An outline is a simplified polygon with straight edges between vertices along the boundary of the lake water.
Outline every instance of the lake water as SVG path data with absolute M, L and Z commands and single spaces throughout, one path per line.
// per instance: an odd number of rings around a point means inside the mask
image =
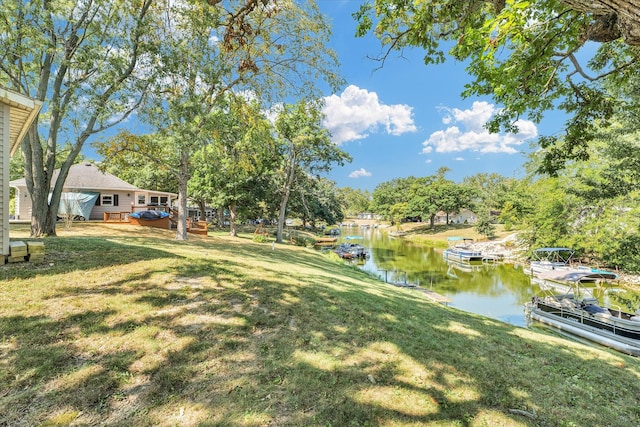
M 370 256 L 360 267 L 365 270 L 380 276 L 383 281 L 407 283 L 418 284 L 422 287 L 430 289 L 451 299 L 450 306 L 466 311 L 479 314 L 519 326 L 526 326 L 523 304 L 539 293 L 538 286 L 532 285 L 528 276 L 518 267 L 510 264 L 494 263 L 490 264 L 480 263 L 472 266 L 448 264 L 442 256 L 442 250 L 416 244 L 404 238 L 393 238 L 377 229 L 367 229 L 342 227 L 339 242 L 346 241 L 347 236 L 360 236 L 363 238 L 350 241 L 360 243 L 368 249 Z

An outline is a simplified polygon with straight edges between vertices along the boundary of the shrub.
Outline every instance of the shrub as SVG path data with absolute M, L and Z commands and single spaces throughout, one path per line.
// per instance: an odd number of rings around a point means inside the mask
M 267 243 L 271 241 L 271 239 L 268 235 L 264 234 L 256 234 L 255 236 L 254 234 L 253 240 L 254 242 L 263 243 Z

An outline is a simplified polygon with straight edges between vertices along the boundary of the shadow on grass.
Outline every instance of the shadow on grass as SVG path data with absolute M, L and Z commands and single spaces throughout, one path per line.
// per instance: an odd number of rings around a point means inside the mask
M 160 425 L 185 424 L 209 426 L 320 426 L 408 424 L 419 425 L 603 425 L 631 425 L 640 418 L 636 398 L 640 393 L 638 361 L 622 355 L 611 360 L 587 355 L 588 347 L 568 347 L 559 340 L 537 341 L 521 337 L 523 329 L 427 302 L 409 291 L 386 286 L 360 272 L 309 253 L 264 245 L 216 245 L 215 257 L 204 255 L 213 242 L 192 240 L 189 244 L 200 257 L 188 258 L 156 249 L 141 252 L 150 259 L 175 258 L 161 270 L 173 280 L 158 283 L 145 271 L 101 288 L 110 298 L 107 309 L 83 308 L 57 313 L 54 305 L 68 299 L 89 297 L 90 290 L 64 287 L 52 296 L 44 315 L 0 317 L 3 359 L 0 425 L 30 425 L 51 422 L 58 413 L 77 413 L 84 425 Z M 297 268 L 279 275 L 269 271 L 270 264 L 287 264 Z M 137 245 L 118 245 L 119 250 L 133 252 Z M 513 408 L 536 418 L 513 414 Z M 86 339 L 97 341 L 89 350 Z
M 109 267 L 117 268 L 120 266 L 146 260 L 165 258 L 176 258 L 176 255 L 165 250 L 155 248 L 152 241 L 148 239 L 131 239 L 131 245 L 112 241 L 108 238 L 92 237 L 58 237 L 41 239 L 38 241 L 44 241 L 46 250 L 44 262 L 31 262 L 11 263 L 0 267 L 0 277 L 5 280 L 33 278 L 33 277 L 68 273 L 74 271 L 79 271 Z M 26 242 L 30 239 L 20 239 Z

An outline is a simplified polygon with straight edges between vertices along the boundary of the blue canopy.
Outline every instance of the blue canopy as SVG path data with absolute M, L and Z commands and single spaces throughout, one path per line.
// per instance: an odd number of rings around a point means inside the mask
M 99 195 L 97 192 L 63 192 L 61 195 L 58 211 L 58 216 L 66 216 L 81 217 L 87 220 L 90 218 L 91 212 Z M 49 194 L 49 201 L 51 198 L 51 194 Z

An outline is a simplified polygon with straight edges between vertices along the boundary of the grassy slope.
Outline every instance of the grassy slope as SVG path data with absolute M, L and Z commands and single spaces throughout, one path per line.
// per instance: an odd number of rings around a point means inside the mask
M 468 426 L 595 426 L 640 425 L 640 361 L 608 350 L 595 349 L 542 332 L 523 329 L 432 303 L 413 291 L 390 287 L 339 261 L 299 247 L 253 243 L 248 235 L 234 239 L 221 235 L 206 237 L 192 236 L 188 242 L 176 242 L 168 231 L 99 224 L 82 224 L 45 241 L 48 258 L 43 265 L 13 264 L 0 268 L 0 425 L 245 426 L 451 425 Z M 12 238 L 26 236 L 26 231 L 12 230 Z

